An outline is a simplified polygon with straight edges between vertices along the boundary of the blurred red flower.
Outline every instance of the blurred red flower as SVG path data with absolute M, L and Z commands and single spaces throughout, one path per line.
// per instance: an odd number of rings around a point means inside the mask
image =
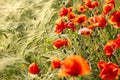
M 66 28 L 71 29 L 73 30 L 71 31 L 75 31 L 76 30 L 76 26 L 75 26 L 74 22 L 70 21 L 72 22 L 67 22 L 66 24 Z
M 87 61 L 82 58 L 81 56 L 77 55 L 73 55 L 68 57 L 63 61 L 62 60 L 61 67 L 62 68 L 59 72 L 59 76 L 63 77 L 68 76 L 75 76 L 82 75 L 90 73 L 90 67 L 87 62 Z
M 99 2 L 97 1 L 85 0 L 84 0 L 85 4 L 85 6 L 91 9 L 93 9 L 99 5 Z
M 114 24 L 115 24 L 117 25 L 113 27 L 117 28 L 120 28 L 120 17 L 119 19 L 120 15 L 120 11 L 115 11 L 110 15 L 109 19 L 109 23 Z
M 60 68 L 61 66 L 61 61 L 59 59 L 55 59 L 51 61 L 52 67 L 52 69 Z
M 91 8 L 92 8 L 92 5 L 91 0 L 84 0 L 85 4 L 86 7 Z
M 120 48 L 120 39 L 119 38 L 113 41 L 117 44 L 117 48 Z
M 68 13 L 68 9 L 66 7 L 62 7 L 59 13 L 60 16 L 63 17 L 61 16 L 66 16 Z
M 66 8 L 65 6 L 63 7 L 62 7 L 59 13 L 59 14 L 61 17 L 65 16 L 69 13 L 72 12 L 72 7 Z
M 104 6 L 103 5 L 103 9 L 102 13 L 105 15 L 109 13 L 115 6 L 115 1 L 113 0 L 106 0 Z
M 118 77 L 118 72 L 119 68 L 118 65 L 115 64 L 111 62 L 106 62 L 102 60 L 100 60 L 97 65 L 99 66 L 97 67 L 101 70 L 100 71 L 99 77 L 104 80 L 116 80 L 114 79 Z
M 92 8 L 98 7 L 99 6 L 99 2 L 97 1 L 92 1 L 91 5 L 92 3 Z
M 56 23 L 55 33 L 59 34 L 60 33 L 64 30 L 66 25 L 65 26 L 66 22 L 62 21 L 62 19 L 59 19 Z
M 103 11 L 101 12 L 105 15 L 109 13 L 114 7 L 114 5 L 112 4 L 105 4 L 103 7 Z
M 67 10 L 68 8 L 68 13 L 71 12 L 72 12 L 73 8 L 74 7 L 68 7 Z
M 78 5 L 78 12 L 86 12 L 86 10 L 85 6 L 81 5 Z
M 87 18 L 86 15 L 82 14 L 75 16 L 74 21 L 75 24 L 86 23 Z
M 115 8 L 115 0 L 106 0 L 105 3 L 106 4 L 113 4 Z
M 75 18 L 75 14 L 73 12 L 69 12 L 67 15 L 67 17 L 69 20 Z
M 115 49 L 111 46 L 105 46 L 104 51 L 105 55 L 109 58 L 111 57 Z
M 68 47 L 70 45 L 70 41 L 66 39 L 58 39 L 53 42 L 53 46 L 56 48 L 60 48 L 64 46 Z
M 85 35 L 91 35 L 92 34 L 92 30 L 88 28 L 80 28 L 78 32 L 78 34 Z
M 118 33 L 117 38 L 116 40 L 109 40 L 106 45 L 105 44 L 104 51 L 105 55 L 109 58 L 113 55 L 111 54 L 115 54 L 113 53 L 117 50 L 116 49 L 120 48 L 120 33 L 119 35 Z
M 112 40 L 108 41 L 104 48 L 104 54 L 109 58 L 112 56 L 118 47 L 117 43 L 116 45 L 116 40 Z
M 28 69 L 30 74 L 37 74 L 41 71 L 40 70 L 37 64 L 35 63 L 33 63 L 29 65 Z
M 59 34 L 65 30 L 66 29 L 71 29 L 73 31 L 77 30 L 76 29 L 76 27 L 73 21 L 71 21 L 65 22 L 61 20 L 63 19 L 59 19 L 56 23 L 55 33 L 58 34 Z
M 59 48 L 64 46 L 65 45 L 65 41 L 62 39 L 58 39 L 54 41 L 53 45 L 55 48 Z
M 91 24 L 95 27 L 104 28 L 105 27 L 107 22 L 105 18 L 101 15 L 98 16 L 90 17 L 88 21 L 91 23 L 93 23 Z

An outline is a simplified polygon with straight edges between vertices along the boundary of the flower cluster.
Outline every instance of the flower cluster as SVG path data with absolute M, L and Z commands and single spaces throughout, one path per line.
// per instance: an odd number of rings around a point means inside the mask
M 78 6 L 77 10 L 74 10 L 73 7 L 66 7 L 64 4 L 63 7 L 60 9 L 59 14 L 59 18 L 56 22 L 54 31 L 57 35 L 64 34 L 65 31 L 69 29 L 73 32 L 77 32 L 80 35 L 88 35 L 92 37 L 92 32 L 96 30 L 93 30 L 97 28 L 103 29 L 105 28 L 107 24 L 112 24 L 116 25 L 113 27 L 117 28 L 120 28 L 120 11 L 116 10 L 112 12 L 112 11 L 115 7 L 115 1 L 113 0 L 105 0 L 105 2 L 102 8 L 102 10 L 100 14 L 98 10 L 96 13 L 95 9 L 100 5 L 99 1 L 89 0 L 83 0 L 83 4 L 78 4 Z M 72 76 L 76 76 L 80 75 L 89 74 L 91 71 L 90 66 L 85 59 L 81 56 L 76 54 L 77 55 L 72 55 L 62 60 L 57 59 L 59 58 L 54 59 L 51 61 L 52 69 L 59 69 L 58 75 L 61 77 Z M 116 64 L 112 62 L 107 62 L 103 60 L 100 60 L 97 65 L 100 71 L 99 77 L 104 80 L 113 80 L 118 78 L 119 72 L 119 66 Z M 116 50 L 120 48 L 120 34 L 118 34 L 117 39 L 111 40 L 110 40 L 105 44 L 104 49 L 104 53 L 108 58 L 108 59 L 114 54 Z M 63 47 L 69 47 L 71 43 L 69 39 L 65 38 L 60 38 L 53 41 L 53 46 L 55 49 L 59 49 Z M 31 64 L 29 68 L 29 72 L 32 74 L 38 74 L 40 71 L 38 67 L 34 62 L 33 64 Z M 90 11 L 94 10 L 91 16 L 89 16 L 86 14 L 88 9 L 88 11 Z M 105 18 L 107 17 L 108 19 Z M 111 12 L 113 13 L 110 13 Z
M 68 7 L 68 8 L 64 6 L 62 7 L 59 13 L 60 17 L 61 18 L 57 21 L 56 22 L 55 33 L 59 34 L 61 33 L 66 29 L 72 29 L 70 30 L 75 31 L 77 30 L 77 26 L 83 26 L 83 30 L 81 27 L 80 30 L 78 32 L 80 35 L 81 33 L 81 29 L 82 31 L 82 35 L 87 35 L 91 35 L 92 33 L 92 31 L 93 29 L 98 27 L 99 28 L 104 28 L 106 26 L 107 22 L 107 20 L 106 20 L 104 15 L 96 15 L 89 17 L 88 17 L 85 15 L 86 11 L 86 9 L 92 10 L 98 7 L 99 6 L 99 2 L 98 1 L 84 0 L 84 4 L 81 5 L 80 3 L 78 6 L 78 10 L 77 10 L 79 14 L 75 14 L 75 12 L 74 12 L 72 7 Z M 106 10 L 104 9 L 104 11 L 108 11 Z M 86 34 L 86 30 L 87 30 L 87 34 Z M 66 20 L 63 19 L 65 18 Z
M 105 28 L 107 24 L 115 24 L 114 28 L 119 28 L 120 26 L 120 18 L 119 20 L 120 15 L 120 11 L 115 11 L 113 12 L 112 11 L 115 7 L 115 1 L 113 0 L 105 0 L 105 2 L 102 8 L 101 15 L 98 10 L 96 12 L 94 9 L 96 9 L 100 5 L 99 1 L 89 0 L 83 0 L 83 4 L 78 4 L 78 7 L 76 11 L 78 12 L 76 13 L 72 7 L 68 7 L 64 6 L 62 7 L 59 13 L 60 19 L 56 22 L 55 33 L 59 34 L 63 32 L 64 30 L 71 29 L 74 33 L 74 31 L 78 31 L 78 34 L 83 35 L 87 35 L 92 36 L 92 31 L 93 33 L 94 29 L 99 28 L 103 29 Z M 88 73 L 90 73 L 90 67 L 88 64 L 81 56 L 77 55 L 72 55 L 74 56 L 69 56 L 69 57 L 62 61 L 58 60 L 57 61 L 55 60 L 52 61 L 52 65 L 53 69 L 57 68 L 61 68 L 59 71 L 59 75 L 63 77 L 66 76 L 71 76 L 69 75 L 76 76 Z M 118 78 L 119 73 L 119 69 L 118 65 L 112 62 L 106 62 L 102 60 L 101 59 L 98 63 L 98 68 L 100 69 L 100 73 L 99 77 L 104 80 L 113 80 Z M 109 40 L 104 47 L 104 54 L 109 58 L 113 55 L 118 48 L 120 48 L 120 36 L 118 33 L 118 36 L 116 40 Z M 70 42 L 67 42 L 62 39 L 57 39 L 59 40 L 54 41 L 53 45 L 55 46 L 53 47 L 59 48 L 64 46 L 68 47 L 70 47 L 65 44 Z M 93 10 L 94 10 L 93 14 L 93 15 L 88 17 L 86 14 L 87 10 L 91 11 Z M 108 17 L 108 21 L 107 22 L 106 16 Z M 109 13 L 111 12 L 113 13 L 111 14 Z M 107 15 L 110 14 L 110 15 L 111 16 Z M 67 20 L 64 20 L 65 19 Z M 77 30 L 78 29 L 80 30 Z

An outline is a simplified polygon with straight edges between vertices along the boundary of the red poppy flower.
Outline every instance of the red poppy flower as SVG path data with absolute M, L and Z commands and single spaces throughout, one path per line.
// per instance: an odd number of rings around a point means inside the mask
M 90 21 L 90 19 L 92 23 L 93 21 L 93 24 L 92 25 L 100 28 L 104 28 L 105 27 L 107 22 L 105 18 L 101 15 L 97 16 L 95 16 L 88 20 Z
M 114 25 L 115 28 L 120 28 L 120 22 L 117 22 L 115 27 Z
M 104 48 L 104 52 L 107 57 L 110 58 L 113 54 L 114 52 L 118 47 L 117 43 L 116 45 L 116 40 L 112 40 L 108 41 Z
M 99 2 L 97 1 L 85 0 L 84 0 L 86 8 L 87 7 L 93 9 L 99 5 Z
M 92 7 L 91 0 L 84 0 L 85 4 L 86 7 L 91 8 Z
M 59 72 L 59 76 L 63 77 L 68 76 L 75 76 L 82 75 L 90 73 L 90 67 L 86 61 L 87 60 L 84 60 L 81 56 L 77 55 L 73 55 L 68 57 L 61 63 L 61 66 L 62 68 Z
M 86 23 L 87 18 L 86 15 L 82 14 L 81 14 L 77 16 L 75 16 L 74 21 L 76 24 L 85 23 Z
M 92 34 L 92 30 L 88 28 L 81 28 L 78 32 L 78 34 L 85 35 L 91 35 Z
M 114 50 L 112 46 L 105 46 L 104 51 L 105 55 L 109 58 L 111 57 L 115 49 Z
M 70 41 L 66 39 L 58 39 L 53 42 L 53 46 L 56 48 L 60 48 L 64 46 L 68 47 L 70 45 Z
M 120 17 L 119 19 L 120 15 L 120 11 L 115 11 L 110 15 L 109 19 L 109 23 L 114 24 L 115 24 L 117 25 L 113 27 L 117 28 L 120 28 Z
M 65 29 L 65 26 L 66 22 L 65 22 L 60 19 L 60 21 L 59 19 L 56 23 L 55 33 L 59 34 L 60 33 Z
M 59 48 L 64 46 L 65 45 L 65 41 L 62 39 L 58 39 L 56 40 L 55 40 L 53 44 L 55 48 Z
M 85 6 L 81 5 L 79 5 L 78 8 L 78 12 L 86 12 L 86 10 Z
M 41 71 L 40 70 L 37 64 L 35 63 L 34 63 L 30 64 L 30 66 L 28 68 L 28 69 L 31 75 L 32 74 L 37 74 Z
M 52 69 L 60 68 L 61 66 L 61 61 L 58 59 L 54 59 L 54 61 L 53 59 L 51 63 L 52 65 Z
M 103 11 L 101 12 L 105 15 L 109 13 L 114 7 L 114 5 L 112 4 L 105 4 L 103 7 Z
M 67 16 L 69 20 L 75 18 L 75 17 L 74 13 L 70 12 L 67 14 Z
M 98 7 L 99 6 L 99 2 L 97 1 L 92 1 L 91 5 L 92 3 L 92 8 Z
M 115 24 L 115 23 L 120 21 L 117 17 L 119 17 L 120 16 L 120 12 L 119 11 L 115 11 L 110 15 L 109 20 L 109 21 L 111 24 Z
M 106 62 L 102 60 L 101 59 L 98 63 L 98 67 L 100 70 L 100 72 L 99 77 L 104 80 L 116 80 L 114 79 L 118 77 L 118 72 L 119 68 L 118 65 L 115 64 L 111 62 Z
M 61 16 L 66 16 L 68 13 L 68 9 L 66 7 L 62 7 L 59 13 L 60 16 L 63 17 Z
M 72 22 L 67 22 L 66 24 L 66 28 L 71 29 L 73 30 L 71 31 L 75 31 L 76 30 L 76 26 L 75 26 L 74 22 L 70 21 Z
M 119 38 L 113 41 L 117 44 L 117 48 L 120 48 L 120 39 Z
M 65 16 L 72 11 L 72 7 L 66 8 L 67 7 L 62 7 L 59 13 L 59 14 L 61 17 Z
M 72 9 L 74 8 L 71 7 L 66 8 L 68 9 L 68 13 L 72 12 Z
M 97 26 L 101 28 L 104 28 L 105 27 L 107 22 L 105 18 L 101 15 L 98 17 L 97 23 L 99 24 Z
M 115 1 L 113 0 L 106 0 L 105 3 L 106 4 L 113 4 L 115 8 Z
M 104 69 L 104 68 L 107 63 L 108 62 L 106 62 L 102 60 L 100 60 L 97 65 L 100 70 Z

